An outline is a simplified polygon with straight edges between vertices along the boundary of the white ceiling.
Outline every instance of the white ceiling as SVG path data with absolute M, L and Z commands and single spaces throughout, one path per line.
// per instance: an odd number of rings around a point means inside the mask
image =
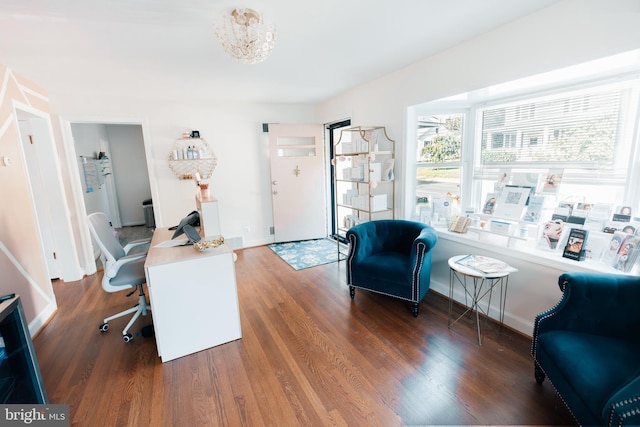
M 71 88 L 76 92 L 96 96 L 114 96 L 168 99 L 176 97 L 282 103 L 315 103 L 432 55 L 559 1 L 555 0 L 323 0 L 316 1 L 296 0 L 207 0 L 3 0 L 0 4 L 0 62 L 46 88 Z M 251 7 L 263 13 L 265 20 L 277 25 L 277 44 L 270 58 L 261 64 L 245 65 L 236 62 L 225 54 L 215 37 L 214 26 L 224 14 L 241 7 Z

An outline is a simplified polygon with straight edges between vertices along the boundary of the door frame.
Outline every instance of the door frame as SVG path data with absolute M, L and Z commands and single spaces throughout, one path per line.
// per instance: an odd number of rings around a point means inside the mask
M 337 240 L 339 236 L 337 228 L 337 207 L 336 200 L 337 198 L 335 184 L 335 167 L 332 161 L 334 157 L 334 149 L 336 141 L 334 139 L 333 131 L 337 129 L 349 127 L 351 126 L 351 119 L 347 118 L 333 122 L 324 125 L 325 133 L 325 138 L 327 149 L 327 165 L 328 189 L 327 194 L 329 194 L 330 203 L 328 207 L 329 212 L 327 218 L 331 222 L 328 226 L 328 237 Z
M 71 127 L 72 123 L 92 124 L 141 125 L 145 155 L 145 159 L 149 173 L 149 181 L 153 202 L 160 204 L 160 198 L 157 179 L 153 172 L 152 162 L 149 125 L 146 119 L 121 119 L 110 117 L 85 117 L 61 116 L 59 119 L 67 165 L 67 170 L 73 203 L 72 215 L 77 219 L 74 231 L 79 242 L 78 255 L 81 267 L 85 275 L 91 275 L 97 271 L 92 241 L 89 229 L 83 194 L 83 186 L 79 168 L 77 166 L 77 156 Z M 162 224 L 160 209 L 154 209 L 155 224 Z

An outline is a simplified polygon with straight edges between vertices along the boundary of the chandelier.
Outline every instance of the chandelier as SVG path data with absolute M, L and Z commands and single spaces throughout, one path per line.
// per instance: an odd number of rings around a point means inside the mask
M 255 64 L 264 61 L 270 54 L 275 45 L 276 31 L 274 25 L 264 23 L 261 14 L 252 9 L 247 8 L 245 9 L 236 9 L 228 16 L 223 19 L 222 24 L 216 27 L 216 35 L 225 52 L 238 61 L 247 64 Z

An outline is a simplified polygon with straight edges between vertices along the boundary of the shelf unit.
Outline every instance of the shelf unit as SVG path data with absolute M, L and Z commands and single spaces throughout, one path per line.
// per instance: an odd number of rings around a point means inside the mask
M 193 179 L 196 173 L 199 169 L 202 179 L 209 179 L 217 164 L 217 157 L 204 138 L 182 138 L 177 139 L 169 153 L 167 161 L 170 168 L 179 179 Z
M 340 242 L 345 241 L 347 230 L 358 223 L 378 219 L 394 219 L 394 165 L 395 141 L 389 138 L 384 127 L 379 126 L 373 127 L 356 126 L 342 130 L 338 141 L 334 147 L 334 157 L 332 161 L 334 168 L 334 180 L 336 198 L 335 202 L 336 216 L 336 225 L 339 255 L 345 255 L 340 250 Z

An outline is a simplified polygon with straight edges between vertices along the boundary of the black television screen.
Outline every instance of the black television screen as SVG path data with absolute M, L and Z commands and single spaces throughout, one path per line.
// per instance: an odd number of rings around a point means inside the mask
M 14 297 L 0 302 L 0 404 L 39 404 L 48 403 L 43 381 L 31 338 L 28 328 L 19 296 L 10 295 Z
M 179 223 L 175 230 L 174 235 L 173 233 L 172 240 L 184 233 L 184 226 L 186 225 L 195 226 L 199 225 L 200 219 L 199 213 L 197 211 L 193 211 L 182 219 Z

